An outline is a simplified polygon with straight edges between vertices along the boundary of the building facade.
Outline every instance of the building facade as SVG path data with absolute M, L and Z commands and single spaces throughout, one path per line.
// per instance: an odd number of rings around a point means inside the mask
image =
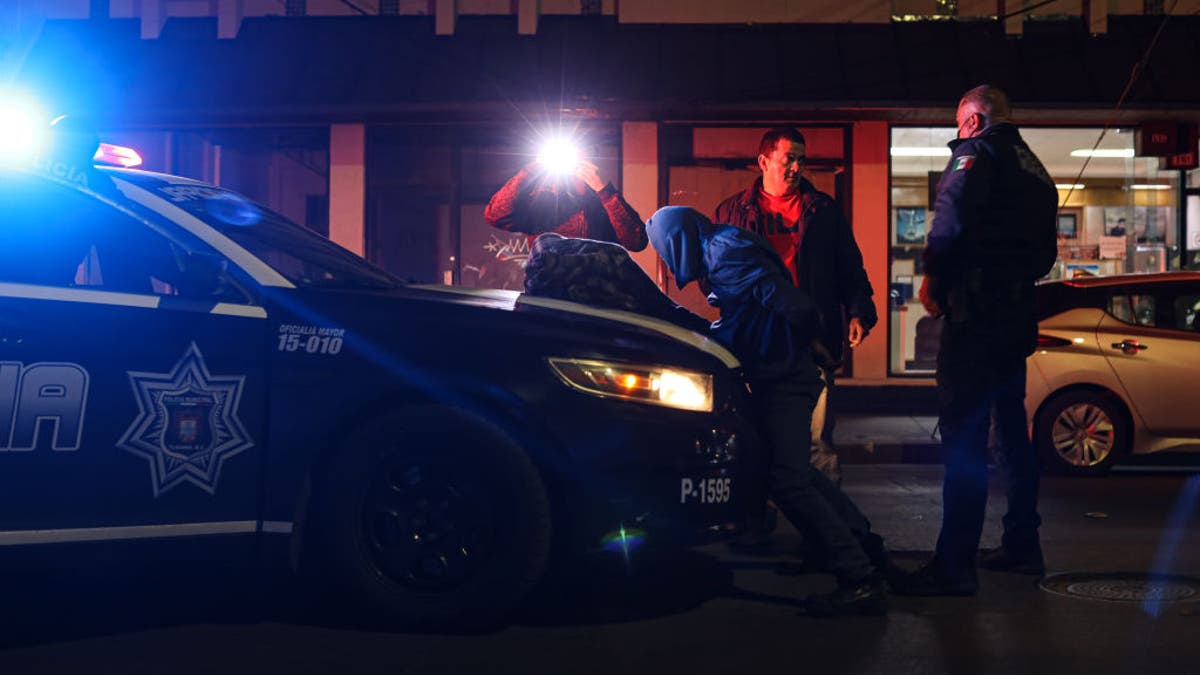
M 930 187 L 945 164 L 958 96 L 976 83 L 991 82 L 1009 91 L 1025 136 L 1060 185 L 1060 258 L 1053 277 L 1195 267 L 1200 253 L 1200 175 L 1194 169 L 1200 94 L 1189 65 L 1200 61 L 1200 2 L 833 1 L 549 0 L 44 0 L 0 8 L 0 78 L 47 101 L 47 107 L 87 119 L 112 140 L 139 148 L 148 168 L 194 176 L 242 191 L 402 277 L 423 282 L 518 288 L 526 239 L 490 229 L 481 216 L 489 196 L 534 155 L 539 139 L 552 134 L 572 134 L 644 218 L 665 204 L 685 204 L 711 214 L 717 202 L 753 181 L 758 138 L 770 125 L 795 124 L 808 138 L 808 178 L 838 199 L 854 226 L 882 321 L 847 364 L 849 385 L 929 386 L 936 340 L 914 295 L 921 282 L 920 255 L 931 218 Z M 679 295 L 651 251 L 634 256 L 668 293 L 698 311 L 710 311 L 692 288 Z

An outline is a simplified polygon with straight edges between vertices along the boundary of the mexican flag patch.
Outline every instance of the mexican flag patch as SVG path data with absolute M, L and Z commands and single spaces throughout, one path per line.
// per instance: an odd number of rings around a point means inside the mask
M 969 170 L 975 161 L 975 156 L 971 155 L 965 155 L 956 159 L 952 171 Z

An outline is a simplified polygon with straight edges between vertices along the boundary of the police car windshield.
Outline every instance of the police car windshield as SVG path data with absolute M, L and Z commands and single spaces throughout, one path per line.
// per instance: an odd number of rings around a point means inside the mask
M 355 288 L 395 288 L 403 283 L 321 236 L 234 192 L 205 184 L 152 174 L 129 172 L 120 172 L 120 178 L 131 182 L 190 214 L 223 234 L 296 285 L 304 287 Z

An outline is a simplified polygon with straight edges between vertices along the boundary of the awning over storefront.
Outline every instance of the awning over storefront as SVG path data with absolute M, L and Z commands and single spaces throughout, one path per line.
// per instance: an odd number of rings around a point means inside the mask
M 136 20 L 50 21 L 22 59 L 20 80 L 64 108 L 116 124 L 270 123 L 421 118 L 501 119 L 543 110 L 579 110 L 580 116 L 722 118 L 737 114 L 912 118 L 912 109 L 948 111 L 963 91 L 985 80 L 1003 86 L 1022 109 L 1105 112 L 1113 107 L 1162 17 L 1113 17 L 1107 35 L 1090 37 L 1080 21 L 1031 21 L 1022 37 L 1009 37 L 998 22 L 929 22 L 876 25 L 623 25 L 607 17 L 543 17 L 537 35 L 518 35 L 514 17 L 463 17 L 454 36 L 435 36 L 431 17 L 278 18 L 246 20 L 237 39 L 217 40 L 215 19 L 170 19 L 159 40 L 141 40 Z M 1200 62 L 1200 17 L 1172 17 L 1125 105 L 1126 109 L 1196 111 L 1200 106 L 1193 65 Z

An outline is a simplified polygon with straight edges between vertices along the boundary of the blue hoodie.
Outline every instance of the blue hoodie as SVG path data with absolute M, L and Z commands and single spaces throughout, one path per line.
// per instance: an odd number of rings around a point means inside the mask
M 785 265 L 767 241 L 759 235 L 733 226 L 714 224 L 694 209 L 670 205 L 659 210 L 647 222 L 647 231 L 651 244 L 672 272 L 680 289 L 693 281 L 706 278 L 711 289 L 707 302 L 719 309 L 721 318 L 712 325 L 712 335 L 729 348 L 741 360 L 750 379 L 771 379 L 796 374 L 817 376 L 810 346 L 820 329 L 816 308 L 810 297 L 795 286 Z

